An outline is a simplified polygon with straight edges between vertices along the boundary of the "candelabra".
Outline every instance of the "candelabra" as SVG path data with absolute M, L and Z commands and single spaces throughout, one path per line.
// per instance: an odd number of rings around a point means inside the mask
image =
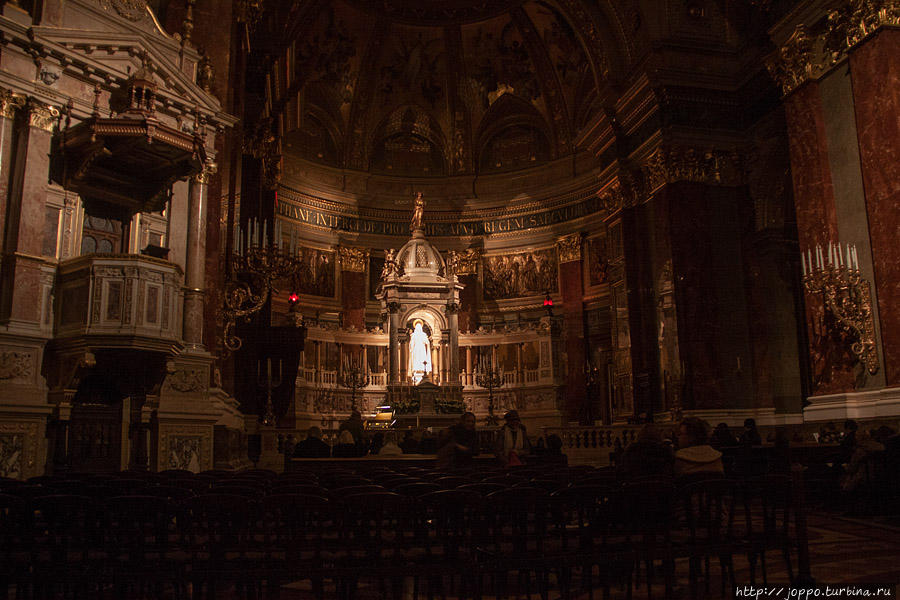
M 495 371 L 491 365 L 485 365 L 475 376 L 475 384 L 488 390 L 489 397 L 488 408 L 488 416 L 486 420 L 486 425 L 498 425 L 498 420 L 494 412 L 494 404 L 493 389 L 502 387 L 503 383 L 503 375 L 502 371 Z
M 261 310 L 272 293 L 278 291 L 274 284 L 278 281 L 290 277 L 297 272 L 298 260 L 293 250 L 296 246 L 292 243 L 290 249 L 285 249 L 281 242 L 279 228 L 276 224 L 276 239 L 280 244 L 269 246 L 266 242 L 266 223 L 261 226 L 258 221 L 250 221 L 247 236 L 242 229 L 236 229 L 234 245 L 235 250 L 230 257 L 232 277 L 226 284 L 226 289 L 223 316 L 224 320 L 224 346 L 233 353 L 242 346 L 242 341 L 235 332 L 238 321 L 248 321 L 251 316 Z
M 272 374 L 272 368 L 271 357 L 267 361 L 267 375 L 265 380 L 258 376 L 258 385 L 266 390 L 267 399 L 264 411 L 261 420 L 262 424 L 268 426 L 274 426 L 276 421 L 272 399 L 272 391 L 280 386 L 282 382 L 282 368 L 281 361 L 279 361 L 279 370 L 278 377 L 273 379 Z
M 879 364 L 875 340 L 875 330 L 872 309 L 870 283 L 860 275 L 856 246 L 829 243 L 826 257 L 823 247 L 818 245 L 801 256 L 804 289 L 811 294 L 821 294 L 825 305 L 845 332 L 857 339 L 851 345 L 851 350 L 865 366 L 869 374 L 875 374 L 879 368 Z
M 351 390 L 351 410 L 356 410 L 355 398 L 357 390 L 368 386 L 368 375 L 358 367 L 356 366 L 344 370 L 341 375 L 338 382 L 342 386 Z

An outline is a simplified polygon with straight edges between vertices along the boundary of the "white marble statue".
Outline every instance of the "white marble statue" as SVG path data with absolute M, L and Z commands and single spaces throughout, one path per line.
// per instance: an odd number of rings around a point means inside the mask
M 412 379 L 414 384 L 418 384 L 422 379 L 426 373 L 432 373 L 432 367 L 430 341 L 422 326 L 422 322 L 417 320 L 414 325 L 414 330 L 410 336 L 409 347 L 409 374 Z

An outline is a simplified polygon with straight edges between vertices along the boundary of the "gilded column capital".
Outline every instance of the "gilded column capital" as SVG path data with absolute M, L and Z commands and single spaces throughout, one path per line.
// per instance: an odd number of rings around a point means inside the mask
M 367 266 L 369 255 L 369 250 L 364 248 L 346 247 L 338 247 L 338 253 L 342 270 L 352 272 L 365 272 Z
M 211 177 L 217 172 L 217 164 L 213 162 L 206 162 L 200 172 L 194 174 L 191 178 L 193 182 L 204 185 L 208 185 Z
M 561 264 L 567 262 L 580 261 L 582 252 L 582 239 L 580 233 L 574 233 L 558 239 L 556 243 L 559 263 Z
M 28 126 L 48 132 L 52 132 L 55 124 L 60 114 L 57 108 L 42 103 L 32 98 L 28 98 L 26 109 L 28 112 Z
M 625 190 L 618 179 L 614 180 L 599 190 L 596 195 L 600 199 L 603 210 L 610 214 L 617 212 L 619 210 L 632 204 L 630 194 L 626 194 Z
M 900 26 L 900 0 L 848 0 L 830 12 L 824 26 L 813 33 L 803 24 L 798 25 L 789 39 L 767 62 L 767 68 L 782 87 L 783 94 L 788 95 L 807 81 L 818 78 L 846 56 L 850 50 L 867 39 L 884 26 Z
M 766 67 L 775 80 L 781 85 L 783 94 L 788 95 L 807 81 L 813 79 L 822 73 L 828 66 L 826 59 L 820 50 L 821 46 L 821 40 L 811 35 L 803 24 L 797 26 L 792 35 L 782 47 L 771 56 L 767 62 Z
M 17 111 L 26 105 L 26 97 L 6 89 L 0 88 L 0 117 L 10 119 L 14 119 Z

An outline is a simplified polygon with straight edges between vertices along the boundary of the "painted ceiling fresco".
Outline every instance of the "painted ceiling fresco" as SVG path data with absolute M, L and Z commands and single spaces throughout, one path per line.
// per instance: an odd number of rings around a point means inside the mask
M 455 3 L 397 0 L 372 6 L 365 0 L 338 0 L 321 4 L 303 35 L 279 58 L 270 83 L 270 97 L 280 102 L 287 151 L 326 165 L 397 175 L 436 176 L 519 169 L 571 154 L 576 133 L 596 109 L 597 69 L 592 69 L 577 32 L 556 6 L 542 0 Z

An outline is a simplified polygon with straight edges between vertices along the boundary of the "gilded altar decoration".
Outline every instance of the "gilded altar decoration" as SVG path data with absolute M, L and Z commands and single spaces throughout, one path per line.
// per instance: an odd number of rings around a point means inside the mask
M 559 239 L 556 245 L 559 258 L 559 263 L 563 263 L 577 261 L 581 261 L 581 256 L 582 242 L 580 233 L 574 233 Z
M 263 182 L 267 189 L 277 189 L 282 173 L 282 156 L 280 139 L 274 133 L 276 126 L 273 118 L 266 118 L 259 122 L 244 142 L 244 151 L 261 161 Z
M 425 202 L 422 193 L 418 192 L 414 201 L 414 211 L 411 219 L 410 230 L 412 232 L 424 229 L 424 214 Z
M 449 254 L 448 263 L 453 263 L 453 272 L 459 275 L 475 275 L 478 271 L 478 259 L 482 257 L 480 252 L 474 248 L 470 248 L 461 252 L 451 250 Z
M 806 254 L 801 253 L 804 288 L 808 294 L 821 294 L 824 304 L 844 332 L 853 340 L 850 344 L 850 349 L 864 365 L 869 374 L 873 375 L 879 371 L 879 363 L 875 338 L 875 328 L 872 307 L 870 283 L 861 275 L 855 246 L 829 243 L 827 257 L 823 247 L 817 245 L 815 249 L 808 250 Z
M 364 248 L 346 247 L 338 247 L 338 254 L 340 261 L 342 271 L 359 272 L 365 272 L 370 250 Z
M 555 253 L 552 248 L 530 252 L 499 256 L 485 257 L 483 278 L 485 299 L 496 300 L 545 294 L 549 291 L 556 291 L 558 267 Z

